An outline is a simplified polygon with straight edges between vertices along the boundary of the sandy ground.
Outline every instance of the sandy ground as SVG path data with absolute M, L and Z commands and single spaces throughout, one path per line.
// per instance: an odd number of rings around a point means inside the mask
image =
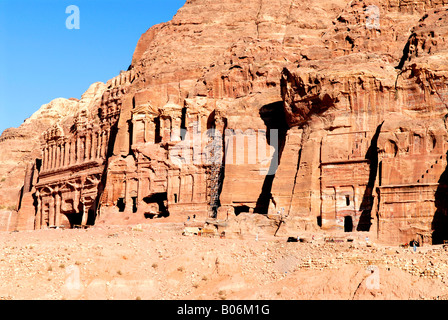
M 311 242 L 287 242 L 285 237 L 214 238 L 195 236 L 183 236 L 184 223 L 163 223 L 155 220 L 149 223 L 130 226 L 100 226 L 88 229 L 62 230 L 47 230 L 24 232 L 0 232 L 0 299 L 130 299 L 242 300 L 275 299 L 442 299 L 447 297 L 448 253 L 443 246 L 431 246 L 414 249 L 367 244 L 364 240 L 356 239 L 352 242 L 328 243 L 318 234 Z M 378 281 L 378 287 L 372 286 L 372 271 Z

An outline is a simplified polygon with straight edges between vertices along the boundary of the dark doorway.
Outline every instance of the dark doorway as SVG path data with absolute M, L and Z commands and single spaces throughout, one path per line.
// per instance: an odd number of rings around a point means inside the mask
M 154 121 L 155 123 L 155 139 L 154 143 L 160 143 L 162 141 L 161 130 L 161 121 L 160 117 L 156 117 Z
M 84 208 L 81 202 L 80 201 L 78 208 L 78 212 L 73 211 L 73 212 L 66 214 L 66 216 L 68 219 L 70 224 L 70 228 L 75 228 L 75 226 L 80 226 L 82 223 L 82 219 L 84 211 Z
M 124 199 L 125 198 L 119 198 L 117 201 L 117 206 L 119 210 L 119 212 L 124 212 L 125 210 L 126 205 Z
M 322 218 L 323 217 L 319 216 L 317 218 L 317 225 L 320 227 L 322 227 Z
M 353 230 L 353 220 L 351 216 L 345 216 L 344 219 L 344 232 L 352 232 Z
M 158 209 L 159 213 L 158 212 L 158 217 L 168 217 L 169 213 L 168 209 L 166 205 L 167 201 L 167 193 L 157 193 L 143 198 L 143 201 L 148 204 L 154 203 L 158 205 Z M 152 215 L 145 213 L 145 217 L 147 218 L 151 217 L 152 220 Z
M 133 213 L 136 213 L 138 209 L 137 202 L 137 197 L 132 197 L 133 205 Z
M 243 212 L 249 212 L 249 207 L 244 205 L 240 206 L 238 206 L 234 208 L 234 212 L 236 216 L 237 216 Z
M 36 164 L 35 162 L 36 168 L 38 171 L 39 172 L 40 172 L 42 164 L 42 159 L 36 159 Z
M 87 225 L 92 226 L 95 224 L 96 217 L 95 210 L 93 209 L 89 209 L 88 212 Z
M 82 213 L 71 213 L 66 215 L 68 219 L 70 224 L 70 228 L 75 228 L 75 226 L 80 226 L 82 222 Z

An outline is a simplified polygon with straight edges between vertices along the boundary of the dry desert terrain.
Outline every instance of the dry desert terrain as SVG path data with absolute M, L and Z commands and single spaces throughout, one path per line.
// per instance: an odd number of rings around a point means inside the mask
M 98 226 L 87 229 L 25 231 L 0 233 L 0 299 L 90 300 L 94 299 L 155 300 L 239 300 L 278 299 L 285 300 L 308 299 L 443 299 L 447 297 L 447 273 L 448 253 L 442 245 L 420 247 L 416 249 L 396 246 L 387 246 L 366 242 L 361 232 L 344 236 L 353 241 L 326 242 L 323 233 L 305 234 L 307 242 L 288 242 L 286 237 L 242 235 L 225 237 L 186 236 L 181 234 L 185 227 L 183 222 L 152 220 L 143 224 L 120 226 Z M 370 289 L 366 282 L 373 265 L 377 267 L 380 288 Z

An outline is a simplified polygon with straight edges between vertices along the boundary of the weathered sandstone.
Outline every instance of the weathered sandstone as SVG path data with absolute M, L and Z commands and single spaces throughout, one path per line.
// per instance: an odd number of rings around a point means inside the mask
M 21 165 L 12 165 L 15 192 L 23 186 L 16 228 L 23 229 L 133 222 L 146 218 L 173 216 L 182 219 L 195 215 L 202 220 L 212 218 L 223 220 L 245 212 L 268 215 L 284 222 L 289 230 L 339 230 L 365 232 L 381 241 L 397 243 L 415 240 L 426 243 L 447 240 L 446 168 L 447 62 L 447 10 L 443 1 L 342 1 L 324 2 L 287 0 L 234 1 L 189 0 L 170 22 L 152 27 L 140 37 L 129 70 L 87 92 L 79 102 L 67 100 L 74 108 L 37 128 L 32 145 L 28 143 L 29 157 L 20 157 Z M 2 144 L 8 135 L 19 137 L 26 134 L 26 128 L 19 128 L 2 134 Z

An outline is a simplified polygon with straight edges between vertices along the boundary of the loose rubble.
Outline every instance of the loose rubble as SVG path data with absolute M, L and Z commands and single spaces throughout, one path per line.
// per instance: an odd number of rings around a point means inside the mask
M 448 250 L 442 245 L 418 247 L 415 253 L 412 248 L 369 244 L 361 239 L 331 243 L 320 237 L 304 242 L 287 242 L 287 237 L 260 236 L 258 240 L 252 235 L 241 237 L 182 236 L 183 223 L 153 223 L 136 226 L 112 226 L 73 230 L 43 230 L 32 232 L 2 232 L 0 248 L 0 299 L 198 299 L 418 299 L 444 299 L 447 295 Z M 376 290 L 369 290 L 366 281 L 369 266 L 377 266 L 379 271 L 380 287 Z M 79 279 L 74 278 L 74 270 L 78 273 Z

